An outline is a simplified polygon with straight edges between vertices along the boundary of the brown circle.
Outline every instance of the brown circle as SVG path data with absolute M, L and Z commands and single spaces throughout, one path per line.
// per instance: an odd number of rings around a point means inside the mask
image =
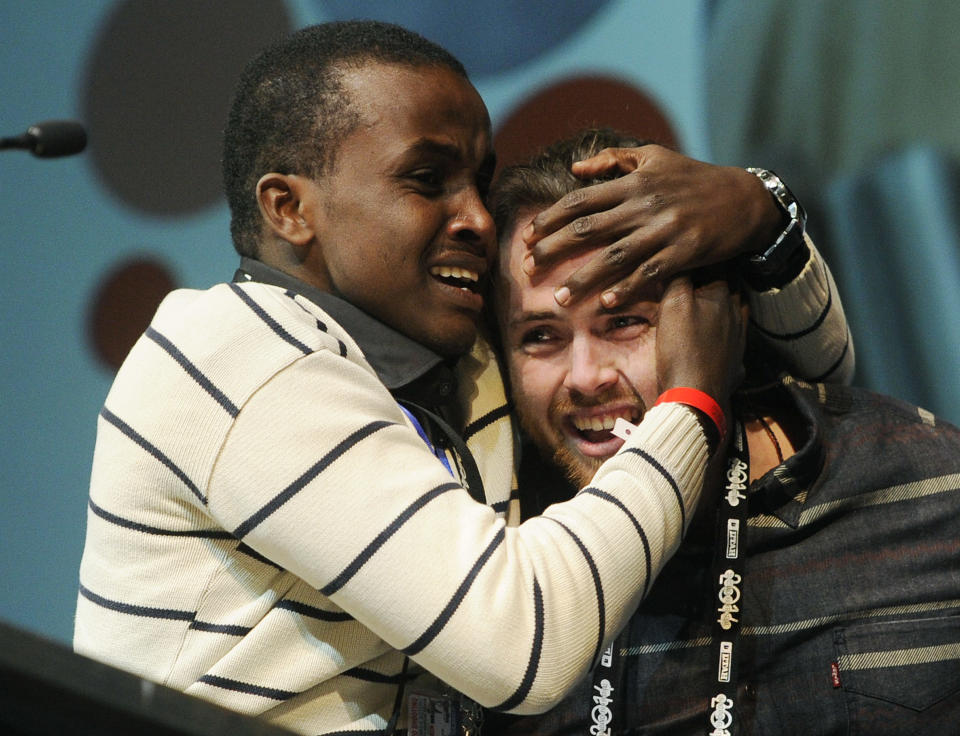
M 265 45 L 292 30 L 284 0 L 231 0 L 228 8 L 219 3 L 190 0 L 127 0 L 115 4 L 98 32 L 87 64 L 83 94 L 83 116 L 90 136 L 89 158 L 103 184 L 128 207 L 156 215 L 176 215 L 195 212 L 220 202 L 222 194 L 220 163 L 223 129 L 235 83 L 245 63 Z
M 673 148 L 677 147 L 677 140 L 667 116 L 651 98 L 632 85 L 621 80 L 602 76 L 584 76 L 557 81 L 527 99 L 509 114 L 497 129 L 494 142 L 499 166 L 521 162 L 527 159 L 543 147 L 587 127 L 608 127 Z
M 87 322 L 88 338 L 96 357 L 109 370 L 116 371 L 133 345 L 149 324 L 158 306 L 167 293 L 176 288 L 175 279 L 166 265 L 146 257 L 119 263 L 106 275 L 93 296 Z

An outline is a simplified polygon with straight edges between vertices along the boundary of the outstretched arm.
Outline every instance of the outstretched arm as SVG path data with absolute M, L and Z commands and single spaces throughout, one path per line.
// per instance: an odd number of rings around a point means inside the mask
M 491 508 L 475 502 L 434 458 L 379 381 L 362 362 L 328 348 L 298 357 L 249 397 L 233 421 L 207 489 L 210 513 L 259 555 L 299 577 L 378 636 L 483 705 L 534 713 L 554 705 L 585 672 L 631 613 L 666 560 L 672 555 L 696 506 L 709 453 L 701 423 L 687 407 L 672 402 L 651 408 L 621 451 L 602 466 L 586 490 L 517 527 L 506 528 Z M 742 316 L 725 295 L 722 288 L 688 288 L 672 311 L 684 325 L 668 344 L 658 344 L 658 364 L 668 389 L 678 383 L 710 393 L 722 402 L 732 382 L 727 372 L 740 362 L 743 345 Z M 276 294 L 251 288 L 247 290 L 269 309 Z

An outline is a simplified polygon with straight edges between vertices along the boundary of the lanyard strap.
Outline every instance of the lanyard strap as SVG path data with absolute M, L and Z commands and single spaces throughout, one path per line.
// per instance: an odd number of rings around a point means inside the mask
M 438 429 L 455 452 L 463 469 L 464 479 L 463 483 L 473 499 L 481 503 L 486 503 L 482 479 L 475 461 L 466 444 L 450 426 L 436 414 L 419 405 L 403 400 L 397 400 L 400 408 L 410 420 L 419 435 L 452 476 L 454 474 L 444 449 L 432 441 L 419 420 L 412 411 L 415 410 Z M 460 696 L 457 702 L 460 728 L 463 734 L 479 734 L 482 721 L 482 709 L 464 696 Z M 403 703 L 409 658 L 405 657 L 400 675 L 400 679 L 391 716 L 384 731 L 385 736 L 392 736 L 396 731 Z
M 432 452 L 441 462 L 452 477 L 454 475 L 445 452 L 431 441 L 420 422 L 407 407 L 400 403 L 400 408 L 410 420 L 418 434 Z
M 438 429 L 455 452 L 463 469 L 463 483 L 473 499 L 483 504 L 487 504 L 482 479 L 475 461 L 466 444 L 447 422 L 436 414 L 419 405 L 403 400 L 398 400 L 400 407 L 411 420 L 419 435 L 452 475 L 454 475 L 443 449 L 432 442 L 412 410 L 416 410 Z
M 749 481 L 749 460 L 745 430 L 741 422 L 737 422 L 735 438 L 728 455 L 724 492 L 718 507 L 711 581 L 714 609 L 716 613 L 712 628 L 711 660 L 714 664 L 708 719 L 708 736 L 730 736 L 738 731 L 736 705 L 738 669 L 737 652 L 741 628 L 744 575 L 744 556 L 747 526 L 747 488 Z
M 708 736 L 732 736 L 737 726 L 734 707 L 737 685 L 737 661 L 735 653 L 739 639 L 744 570 L 743 557 L 746 548 L 747 490 L 749 479 L 749 457 L 744 426 L 738 420 L 728 454 L 724 493 L 718 505 L 712 573 L 709 580 L 711 600 L 715 602 L 716 619 L 713 624 L 711 661 L 717 665 L 712 672 Z M 627 628 L 603 653 L 593 675 L 593 687 L 589 694 L 591 701 L 591 736 L 612 736 L 611 724 L 618 709 L 610 707 L 619 699 L 612 683 L 624 683 L 620 639 L 628 634 Z

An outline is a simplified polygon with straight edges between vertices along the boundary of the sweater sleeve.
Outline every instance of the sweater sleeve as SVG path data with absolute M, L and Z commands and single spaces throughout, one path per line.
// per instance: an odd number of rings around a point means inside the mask
M 838 291 L 830 270 L 810 239 L 807 235 L 806 240 L 810 254 L 807 262 L 797 277 L 782 287 L 764 291 L 748 290 L 753 325 L 796 377 L 814 382 L 851 383 L 855 366 L 854 346 Z
M 602 466 L 589 487 L 570 500 L 517 527 L 507 528 L 490 507 L 474 502 L 427 449 L 383 387 L 366 367 L 324 349 L 304 356 L 275 375 L 241 406 L 213 469 L 208 486 L 209 510 L 227 530 L 260 554 L 304 579 L 392 646 L 403 651 L 452 686 L 486 706 L 524 713 L 540 712 L 552 706 L 581 678 L 627 619 L 659 570 L 676 548 L 701 491 L 707 444 L 691 410 L 672 403 L 652 408 L 622 450 Z

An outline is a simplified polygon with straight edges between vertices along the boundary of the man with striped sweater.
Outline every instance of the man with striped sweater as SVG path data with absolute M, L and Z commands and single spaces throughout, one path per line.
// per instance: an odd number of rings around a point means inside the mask
M 483 287 L 495 250 L 493 223 L 482 199 L 493 168 L 488 113 L 458 62 L 445 51 L 402 29 L 369 21 L 309 27 L 256 57 L 241 78 L 225 137 L 224 168 L 234 242 L 243 259 L 233 282 L 171 293 L 125 361 L 100 412 L 75 630 L 76 650 L 164 684 L 305 733 L 424 731 L 435 718 L 469 728 L 480 705 L 526 714 L 553 706 L 591 668 L 677 545 L 698 500 L 710 449 L 708 434 L 721 434 L 731 369 L 684 358 L 680 347 L 693 345 L 738 359 L 743 331 L 738 310 L 719 285 L 680 294 L 673 316 L 678 328 L 659 345 L 664 386 L 685 385 L 706 413 L 675 401 L 651 409 L 622 451 L 604 465 L 579 496 L 520 526 L 513 474 L 514 435 L 497 363 L 487 343 L 477 337 Z M 731 184 L 709 198 L 730 220 L 701 230 L 697 243 L 716 245 L 716 257 L 761 247 L 780 215 L 754 178 L 702 165 L 699 172 Z M 640 216 L 651 207 L 644 192 L 623 190 L 622 210 Z M 686 233 L 682 217 L 658 232 L 668 241 Z M 599 235 L 623 229 L 615 216 L 596 224 Z M 667 195 L 682 182 L 660 174 Z
M 734 426 L 719 493 L 706 492 L 687 536 L 619 637 L 565 702 L 541 718 L 488 720 L 498 733 L 523 734 L 891 734 L 956 733 L 960 712 L 960 430 L 917 407 L 835 383 L 806 383 L 778 371 L 783 359 L 758 348 L 747 353 L 748 380 L 734 398 Z M 526 517 L 570 496 L 623 442 L 606 430 L 617 416 L 635 422 L 656 399 L 656 345 L 664 328 L 662 287 L 651 287 L 611 311 L 586 303 L 565 309 L 556 306 L 554 292 L 579 266 L 573 259 L 527 273 L 523 265 L 530 247 L 520 234 L 535 215 L 539 225 L 557 215 L 552 203 L 584 185 L 569 173 L 572 163 L 599 154 L 620 170 L 632 170 L 643 153 L 634 140 L 608 131 L 587 131 L 550 149 L 527 165 L 506 170 L 496 186 L 491 201 L 501 242 L 496 302 L 516 410 L 529 440 L 520 465 Z M 775 324 L 770 291 L 750 290 L 753 314 L 779 335 L 769 346 L 791 350 L 808 338 L 801 322 Z M 811 257 L 811 244 L 797 240 L 796 262 L 802 274 L 773 288 L 793 290 L 803 285 L 825 292 L 815 300 L 829 304 L 834 285 Z M 841 320 L 827 311 L 820 323 L 834 337 L 817 359 L 825 371 L 840 365 L 846 339 Z M 747 267 L 745 277 L 776 281 L 777 273 L 755 274 Z

